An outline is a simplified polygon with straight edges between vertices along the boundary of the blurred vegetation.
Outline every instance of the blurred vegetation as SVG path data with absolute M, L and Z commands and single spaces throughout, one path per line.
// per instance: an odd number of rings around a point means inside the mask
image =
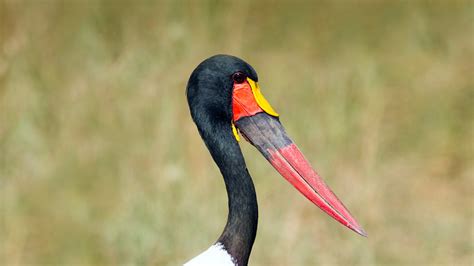
M 288 132 L 370 235 L 368 239 L 360 237 L 338 224 L 307 201 L 279 176 L 256 150 L 245 142 L 241 144 L 257 189 L 260 208 L 259 230 L 250 265 L 472 265 L 474 244 L 473 216 L 474 128 L 474 6 L 472 1 L 289 1 L 98 1 L 0 0 L 0 218 L 0 265 L 179 265 L 204 250 L 217 239 L 225 224 L 227 204 L 223 181 L 191 121 L 184 93 L 189 74 L 199 62 L 215 53 L 228 53 L 244 58 L 258 70 L 261 86 L 267 98 L 279 112 Z

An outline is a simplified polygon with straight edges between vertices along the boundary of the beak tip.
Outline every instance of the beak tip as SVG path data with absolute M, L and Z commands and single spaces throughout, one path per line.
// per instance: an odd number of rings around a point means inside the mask
M 364 237 L 368 238 L 368 235 L 366 231 L 360 227 L 358 228 L 354 228 L 353 230 L 360 235 Z

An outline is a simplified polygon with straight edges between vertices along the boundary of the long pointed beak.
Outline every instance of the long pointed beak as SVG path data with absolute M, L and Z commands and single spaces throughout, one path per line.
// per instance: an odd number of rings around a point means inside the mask
M 262 107 L 262 103 L 250 103 L 247 85 L 244 84 L 240 86 L 234 86 L 234 94 L 233 98 L 234 112 L 234 123 L 244 137 L 261 152 L 277 171 L 308 199 L 325 212 L 339 222 L 362 236 L 368 237 L 366 233 L 347 209 L 312 167 L 299 149 L 288 136 L 272 108 L 275 115 L 269 115 L 267 111 L 258 107 Z M 249 79 L 250 87 L 253 85 Z M 263 95 L 258 92 L 264 100 Z M 265 99 L 265 104 L 268 104 Z

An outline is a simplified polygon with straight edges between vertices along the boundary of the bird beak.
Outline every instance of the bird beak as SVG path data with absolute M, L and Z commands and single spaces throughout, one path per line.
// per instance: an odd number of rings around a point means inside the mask
M 245 139 L 257 148 L 272 165 L 276 170 L 308 199 L 325 212 L 339 222 L 362 236 L 367 236 L 366 233 L 347 209 L 312 167 L 299 149 L 288 136 L 278 119 L 278 115 L 266 100 L 261 93 L 257 83 L 249 78 L 244 82 L 239 84 L 235 83 L 233 93 L 233 123 L 238 129 Z

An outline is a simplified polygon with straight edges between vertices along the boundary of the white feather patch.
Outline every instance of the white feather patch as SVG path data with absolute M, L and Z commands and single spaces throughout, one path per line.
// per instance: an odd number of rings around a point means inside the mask
M 196 257 L 184 264 L 184 266 L 237 266 L 230 254 L 227 252 L 222 244 L 218 242 L 202 253 Z

